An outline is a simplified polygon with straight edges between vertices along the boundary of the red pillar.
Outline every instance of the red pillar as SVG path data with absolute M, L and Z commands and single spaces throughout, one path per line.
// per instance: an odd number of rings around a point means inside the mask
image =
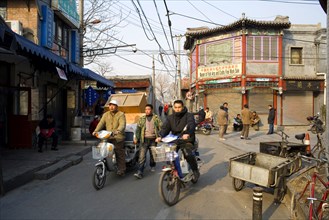
M 283 94 L 283 86 L 282 71 L 283 66 L 282 62 L 283 58 L 283 46 L 282 41 L 283 39 L 281 34 L 278 39 L 278 48 L 279 46 L 278 53 L 278 74 L 279 80 L 278 84 L 279 90 L 278 94 L 282 97 L 279 98 L 281 99 L 280 108 L 280 125 L 284 124 L 283 123 L 283 98 L 282 100 Z M 274 108 L 277 109 L 277 102 L 274 103 Z M 277 120 L 276 119 L 275 124 L 277 124 Z M 275 96 L 275 99 L 277 99 L 277 96 Z M 275 118 L 277 118 L 276 116 Z
M 241 91 L 245 91 L 242 95 L 242 105 L 247 104 L 248 104 L 247 96 L 246 83 L 246 37 L 245 33 L 243 33 L 242 38 L 242 65 L 241 82 Z

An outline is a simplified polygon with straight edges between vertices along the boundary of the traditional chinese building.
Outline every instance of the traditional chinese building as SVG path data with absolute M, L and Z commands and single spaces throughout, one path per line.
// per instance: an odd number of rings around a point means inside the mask
M 198 28 L 188 28 L 184 48 L 190 52 L 190 85 L 196 96 L 197 105 L 207 106 L 215 113 L 224 102 L 229 102 L 229 111 L 231 119 L 241 112 L 243 104 L 249 104 L 250 109 L 256 111 L 260 116 L 264 124 L 267 124 L 268 105 L 273 105 L 276 110 L 276 119 L 278 125 L 307 125 L 306 117 L 320 110 L 324 100 L 323 95 L 324 77 L 319 74 L 325 72 L 325 30 L 319 25 L 291 25 L 287 17 L 278 16 L 274 21 L 256 21 L 244 17 L 229 25 L 214 28 L 210 29 L 206 27 Z M 302 109 L 301 113 L 296 114 L 296 109 Z

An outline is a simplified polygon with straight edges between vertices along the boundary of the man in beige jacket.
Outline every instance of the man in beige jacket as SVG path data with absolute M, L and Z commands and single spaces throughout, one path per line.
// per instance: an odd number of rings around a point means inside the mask
M 220 127 L 219 130 L 219 140 L 227 140 L 222 136 L 224 136 L 226 125 L 227 127 L 228 122 L 227 117 L 228 117 L 228 113 L 225 111 L 224 106 L 220 106 L 220 108 L 217 115 L 217 122 Z
M 125 152 L 124 148 L 125 134 L 126 120 L 124 112 L 118 111 L 118 104 L 116 100 L 111 100 L 109 103 L 109 109 L 110 110 L 105 113 L 104 113 L 95 130 L 93 133 L 93 135 L 105 127 L 107 131 L 109 131 L 113 132 L 113 137 L 109 138 L 109 142 L 115 145 L 115 151 L 118 168 L 117 175 L 122 176 L 126 175 L 125 174 L 126 167 L 125 158 Z
M 252 115 L 247 104 L 245 104 L 241 112 L 243 127 L 242 131 L 241 132 L 241 137 L 239 138 L 249 140 L 251 139 L 248 137 L 249 133 L 249 127 L 251 123 L 251 119 Z

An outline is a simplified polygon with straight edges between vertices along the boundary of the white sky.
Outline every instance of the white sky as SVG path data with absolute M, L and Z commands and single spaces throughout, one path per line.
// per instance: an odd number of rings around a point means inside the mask
M 316 24 L 321 23 L 322 28 L 326 28 L 326 15 L 319 4 L 318 0 L 271 0 L 256 1 L 242 0 L 238 1 L 234 0 L 166 0 L 169 11 L 177 14 L 170 16 L 173 35 L 182 35 L 186 32 L 186 28 L 193 27 L 207 26 L 212 28 L 216 26 L 214 25 L 185 17 L 187 16 L 222 25 L 227 25 L 232 23 L 241 18 L 243 12 L 248 19 L 263 20 L 274 20 L 277 15 L 289 16 L 291 24 Z M 134 54 L 130 48 L 126 48 L 118 49 L 115 55 L 107 55 L 103 57 L 114 69 L 109 75 L 139 75 L 152 74 L 152 55 L 158 60 L 155 64 L 157 74 L 161 71 L 167 74 L 167 69 L 171 71 L 171 75 L 175 75 L 175 61 L 173 58 L 172 43 L 169 32 L 165 6 L 163 0 L 156 0 L 157 7 L 168 38 L 169 46 L 167 42 L 157 15 L 153 0 L 136 0 L 132 1 L 138 6 L 145 26 L 148 26 L 138 3 L 139 2 L 150 24 L 159 43 L 168 55 L 164 55 L 163 58 L 166 65 L 160 63 L 159 47 L 155 41 L 149 41 L 143 30 L 139 16 L 131 0 L 120 0 L 112 7 L 112 11 L 117 13 L 120 9 L 125 16 L 129 15 L 120 27 L 115 30 L 119 33 L 115 37 L 123 42 L 127 44 L 136 44 L 138 51 Z M 183 75 L 188 72 L 188 63 L 183 46 L 185 38 L 181 39 L 181 63 Z M 174 37 L 174 45 L 176 52 L 178 51 L 177 41 Z M 152 34 L 148 31 L 146 31 L 150 39 Z M 118 41 L 113 43 L 117 45 L 123 45 Z M 91 65 L 87 67 L 95 70 Z M 147 68 L 142 67 L 138 65 L 146 66 Z M 140 65 L 133 64 L 132 62 L 139 64 Z

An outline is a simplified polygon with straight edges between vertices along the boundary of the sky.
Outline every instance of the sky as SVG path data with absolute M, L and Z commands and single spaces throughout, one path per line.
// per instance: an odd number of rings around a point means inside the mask
M 183 48 L 185 38 L 181 37 L 180 46 L 179 48 L 178 36 L 186 33 L 187 28 L 193 28 L 203 26 L 213 28 L 219 25 L 228 25 L 240 19 L 244 13 L 247 18 L 251 19 L 268 21 L 274 20 L 277 15 L 288 16 L 291 24 L 316 24 L 321 23 L 322 28 L 326 28 L 326 15 L 317 0 L 239 0 L 154 0 L 119 0 L 112 7 L 110 13 L 121 13 L 125 18 L 119 26 L 115 28 L 117 32 L 113 41 L 113 45 L 136 44 L 137 52 L 134 53 L 130 47 L 118 49 L 115 54 L 105 55 L 100 58 L 113 68 L 106 76 L 125 75 L 152 75 L 152 59 L 155 58 L 155 74 L 164 74 L 168 75 L 169 79 L 175 79 L 176 75 L 176 60 L 174 54 L 180 55 L 182 76 L 186 75 L 189 70 L 187 55 Z M 170 13 L 169 18 L 171 22 L 171 31 L 168 26 L 168 19 L 166 7 Z M 95 66 L 86 66 L 97 72 Z

